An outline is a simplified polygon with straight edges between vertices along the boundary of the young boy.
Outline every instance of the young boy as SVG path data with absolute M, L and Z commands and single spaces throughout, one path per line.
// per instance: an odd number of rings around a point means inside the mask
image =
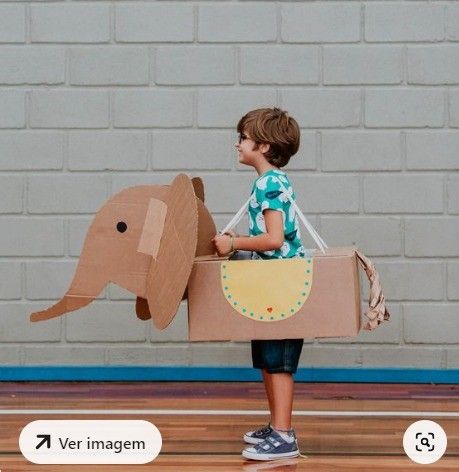
M 239 153 L 239 162 L 253 167 L 259 176 L 253 184 L 249 209 L 249 236 L 240 236 L 231 231 L 227 234 L 214 236 L 213 241 L 219 255 L 225 255 L 234 250 L 254 251 L 252 258 L 273 259 L 280 258 L 305 257 L 305 251 L 301 243 L 298 220 L 284 189 L 295 199 L 292 187 L 285 173 L 280 170 L 299 149 L 300 131 L 297 122 L 284 111 L 277 108 L 264 108 L 251 111 L 241 118 L 237 126 L 239 139 L 235 146 Z M 269 460 L 298 456 L 299 452 L 296 437 L 291 425 L 293 394 L 293 375 L 296 371 L 304 339 L 285 339 L 283 340 L 255 340 L 251 342 L 253 366 L 262 370 L 263 379 L 271 416 L 269 424 L 257 430 L 248 432 L 244 436 L 244 441 L 255 446 L 245 448 L 242 453 L 245 458 L 257 460 Z

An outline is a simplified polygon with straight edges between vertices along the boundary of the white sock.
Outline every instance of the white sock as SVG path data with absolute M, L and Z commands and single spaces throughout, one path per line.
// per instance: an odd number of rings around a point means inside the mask
M 273 428 L 286 442 L 290 443 L 294 442 L 295 439 L 293 435 L 289 435 L 288 432 L 289 431 L 278 430 Z

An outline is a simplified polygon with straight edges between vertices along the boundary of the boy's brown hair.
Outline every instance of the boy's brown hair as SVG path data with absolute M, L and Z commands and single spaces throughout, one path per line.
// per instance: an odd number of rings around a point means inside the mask
M 255 141 L 255 146 L 253 150 L 257 150 L 261 143 L 271 144 L 269 149 L 264 155 L 269 163 L 278 167 L 283 167 L 288 163 L 291 157 L 298 151 L 300 142 L 300 130 L 298 124 L 295 119 L 289 116 L 287 112 L 277 108 L 261 108 L 249 112 L 240 119 L 237 126 L 238 133 L 248 133 L 251 139 Z

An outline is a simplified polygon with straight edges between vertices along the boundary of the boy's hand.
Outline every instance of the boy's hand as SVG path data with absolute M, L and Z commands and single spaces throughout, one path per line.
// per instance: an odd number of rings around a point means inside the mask
M 222 235 L 217 234 L 212 240 L 213 243 L 216 249 L 219 256 L 224 256 L 230 253 L 231 251 L 231 236 L 227 235 L 228 234 Z

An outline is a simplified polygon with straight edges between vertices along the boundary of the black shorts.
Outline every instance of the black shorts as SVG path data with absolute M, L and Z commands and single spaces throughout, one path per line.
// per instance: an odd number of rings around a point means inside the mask
M 304 341 L 303 339 L 285 339 L 281 340 L 251 340 L 253 368 L 264 369 L 269 373 L 296 373 L 298 364 Z

